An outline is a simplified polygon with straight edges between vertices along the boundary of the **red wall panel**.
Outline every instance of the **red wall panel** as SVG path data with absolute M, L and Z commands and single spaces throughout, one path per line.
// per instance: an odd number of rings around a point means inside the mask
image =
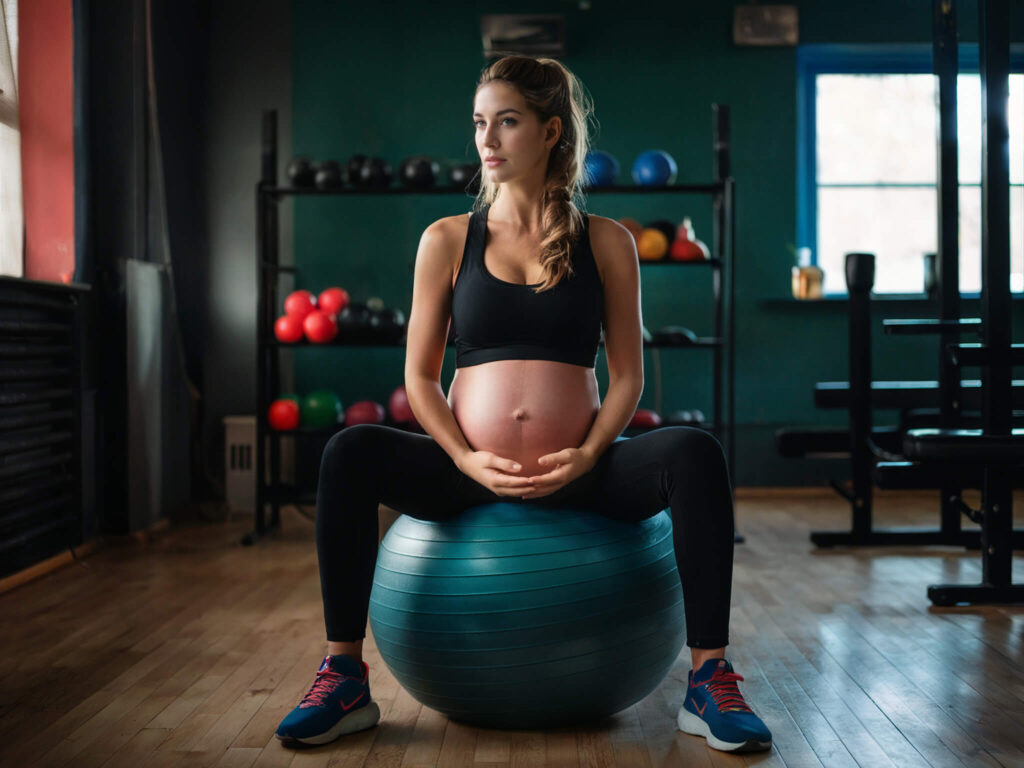
M 74 236 L 74 159 L 73 134 L 72 1 L 68 0 L 34 0 L 19 4 L 19 115 L 20 119 L 26 255 L 25 276 L 32 279 L 57 281 L 73 273 L 75 261 Z

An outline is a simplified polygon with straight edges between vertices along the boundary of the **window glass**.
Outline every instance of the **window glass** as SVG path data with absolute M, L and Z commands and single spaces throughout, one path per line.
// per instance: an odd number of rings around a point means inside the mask
M 937 250 L 936 147 L 936 77 L 931 74 L 820 74 L 816 76 L 817 264 L 825 271 L 825 293 L 846 293 L 844 263 L 847 252 L 864 251 L 876 254 L 876 293 L 920 293 L 923 289 L 923 256 Z M 976 73 L 957 76 L 960 203 L 960 289 L 966 293 L 981 291 L 981 103 L 980 78 Z M 1019 185 L 1024 184 L 1024 74 L 1011 74 L 1009 86 L 1010 176 L 1010 193 L 1011 290 L 1024 291 L 1024 193 Z
M 935 136 L 934 75 L 900 75 L 825 74 L 817 76 L 817 183 L 869 183 L 886 182 L 935 183 Z
M 0 275 L 22 277 L 24 272 L 23 253 L 23 226 L 20 139 L 18 123 L 17 70 L 18 37 L 17 32 L 17 4 L 15 0 L 0 0 Z

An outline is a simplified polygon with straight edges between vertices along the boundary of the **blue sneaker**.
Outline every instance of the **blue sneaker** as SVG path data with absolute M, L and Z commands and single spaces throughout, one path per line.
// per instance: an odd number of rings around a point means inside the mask
M 371 728 L 379 721 L 380 713 L 378 705 L 370 696 L 368 665 L 346 655 L 328 656 L 324 658 L 312 686 L 296 708 L 285 717 L 276 731 L 277 738 L 286 743 L 297 742 L 314 745 L 325 744 L 342 735 Z
M 732 752 L 746 752 L 770 749 L 772 742 L 771 732 L 746 703 L 736 684 L 744 678 L 734 673 L 732 665 L 724 659 L 709 659 L 698 670 L 689 672 L 687 695 L 677 717 L 678 729 L 688 734 L 705 737 L 709 745 L 718 750 Z

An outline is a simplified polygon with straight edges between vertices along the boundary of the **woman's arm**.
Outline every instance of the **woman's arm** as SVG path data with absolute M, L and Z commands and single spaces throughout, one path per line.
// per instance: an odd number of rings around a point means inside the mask
M 450 318 L 454 269 L 453 254 L 458 254 L 458 246 L 443 218 L 428 226 L 421 236 L 415 263 L 413 298 L 408 325 L 406 359 L 404 376 L 408 400 L 418 422 L 438 443 L 458 466 L 462 458 L 472 452 L 446 400 L 440 381 Z
M 591 217 L 591 246 L 602 278 L 605 304 L 605 347 L 609 376 L 609 387 L 597 416 L 580 449 L 595 462 L 630 422 L 642 394 L 644 384 L 641 307 L 638 256 L 632 234 L 618 222 L 605 218 Z

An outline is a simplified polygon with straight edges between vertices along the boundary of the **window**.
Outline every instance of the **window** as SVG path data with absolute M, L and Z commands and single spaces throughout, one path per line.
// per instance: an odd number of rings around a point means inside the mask
M 798 49 L 799 117 L 798 238 L 825 273 L 824 293 L 846 295 L 844 263 L 847 252 L 864 251 L 876 254 L 875 293 L 917 294 L 923 291 L 925 253 L 937 251 L 937 77 L 933 74 L 931 45 L 899 46 L 805 45 Z M 960 289 L 965 298 L 981 293 L 981 96 L 978 68 L 978 45 L 961 45 L 957 88 L 960 203 Z M 1009 94 L 1011 291 L 1024 292 L 1024 56 L 1019 46 L 1012 46 Z
M 17 0 L 0 0 L 0 275 L 22 277 L 24 272 L 22 193 L 17 84 Z

